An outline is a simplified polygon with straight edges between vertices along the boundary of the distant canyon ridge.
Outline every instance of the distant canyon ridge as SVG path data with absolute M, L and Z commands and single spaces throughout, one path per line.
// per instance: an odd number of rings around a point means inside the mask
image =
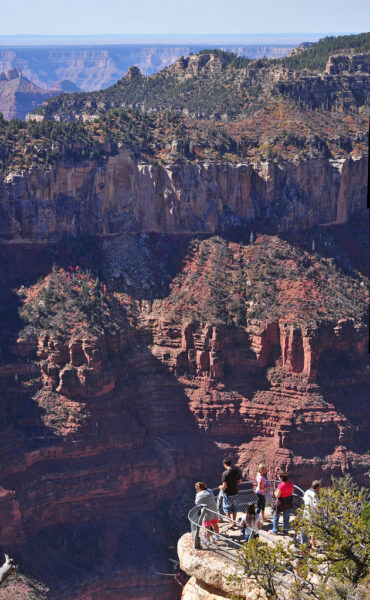
M 84 91 L 98 90 L 110 86 L 125 75 L 130 66 L 136 65 L 144 75 L 150 75 L 173 63 L 181 56 L 187 56 L 192 53 L 197 53 L 208 45 L 195 45 L 183 44 L 169 45 L 165 44 L 151 45 L 143 44 L 139 45 L 70 46 L 4 47 L 0 48 L 0 72 L 5 72 L 18 67 L 22 72 L 23 76 L 38 86 L 48 90 L 54 88 L 56 82 L 68 80 Z M 217 47 L 248 58 L 257 59 L 265 56 L 269 58 L 278 58 L 286 55 L 295 46 L 288 44 L 226 45 L 211 44 L 212 48 Z

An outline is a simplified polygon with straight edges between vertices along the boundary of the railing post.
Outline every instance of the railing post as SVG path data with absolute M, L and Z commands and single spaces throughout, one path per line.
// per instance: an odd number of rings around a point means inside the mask
M 200 536 L 200 530 L 203 520 L 204 515 L 206 511 L 206 506 L 204 506 L 201 511 L 196 528 L 193 545 L 194 549 L 198 550 L 201 549 Z

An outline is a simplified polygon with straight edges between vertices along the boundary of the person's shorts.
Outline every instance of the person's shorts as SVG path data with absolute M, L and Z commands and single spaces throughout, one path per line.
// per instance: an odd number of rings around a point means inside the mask
M 257 493 L 257 511 L 255 512 L 259 513 L 260 511 L 264 511 L 266 506 L 266 499 L 265 495 L 264 495 Z
M 230 496 L 224 493 L 223 498 L 223 509 L 224 513 L 236 513 L 237 511 L 237 495 L 230 495 Z
M 215 518 L 215 519 L 208 521 L 203 521 L 203 525 L 206 527 L 209 527 L 218 523 L 218 518 Z
M 309 549 L 311 547 L 310 538 L 304 533 L 299 533 L 297 536 L 297 542 L 301 545 L 305 544 Z

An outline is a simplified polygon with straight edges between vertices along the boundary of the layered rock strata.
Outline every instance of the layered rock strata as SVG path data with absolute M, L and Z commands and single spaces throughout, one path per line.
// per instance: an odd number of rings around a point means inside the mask
M 368 483 L 368 465 L 366 461 L 368 380 L 365 367 L 367 332 L 362 320 L 361 302 L 365 292 L 358 278 L 338 272 L 330 262 L 303 252 L 276 237 L 261 236 L 248 247 L 216 238 L 190 244 L 187 253 L 180 252 L 180 241 L 159 236 L 149 245 L 149 235 L 104 239 L 102 253 L 109 290 L 94 284 L 101 295 L 101 316 L 114 305 L 120 309 L 119 330 L 115 333 L 97 333 L 95 320 L 81 330 L 72 303 L 76 289 L 85 285 L 85 298 L 77 297 L 79 307 L 90 293 L 91 275 L 71 266 L 65 270 L 54 267 L 55 288 L 49 286 L 52 275 L 21 293 L 35 323 L 20 333 L 11 361 L 1 364 L 0 477 L 1 549 L 14 556 L 24 574 L 38 579 L 49 588 L 52 600 L 117 600 L 120 596 L 153 600 L 179 597 L 178 584 L 160 573 L 169 573 L 175 540 L 188 526 L 186 514 L 193 501 L 193 481 L 204 480 L 213 487 L 219 483 L 222 458 L 229 453 L 242 469 L 244 478 L 254 478 L 257 464 L 263 458 L 269 466 L 269 476 L 273 478 L 278 467 L 288 468 L 295 483 L 305 487 L 315 476 L 329 482 L 331 476 L 351 472 L 361 483 Z M 51 263 L 62 259 L 56 252 L 44 263 L 48 247 L 35 245 L 5 243 L 7 261 L 16 263 L 25 281 L 50 272 Z M 243 294 L 245 312 L 255 296 L 273 287 L 264 277 L 274 276 L 274 305 L 279 305 L 280 317 L 235 320 L 233 300 Z M 292 288 L 295 297 L 305 284 L 316 305 L 330 313 L 305 324 L 300 306 L 290 302 Z M 44 326 L 39 301 L 52 303 L 47 315 L 60 311 L 59 331 L 54 321 Z M 341 285 L 345 291 L 340 308 L 334 303 L 325 304 L 327 293 Z M 223 299 L 223 284 L 227 290 L 225 323 L 214 317 L 213 308 Z M 9 595 L 0 600 L 12 599 L 20 588 L 10 580 Z M 195 582 L 204 597 L 213 592 L 202 583 Z M 190 317 L 195 295 L 200 318 Z M 300 273 L 300 254 L 309 278 Z M 167 256 L 170 247 L 178 255 L 170 261 Z M 58 308 L 63 291 L 64 308 Z M 264 270 L 268 259 L 270 274 Z
M 318 75 L 308 71 L 299 74 L 299 76 L 292 77 L 291 73 L 282 73 L 281 77 L 276 86 L 281 94 L 289 97 L 296 102 L 306 108 L 325 110 L 337 109 L 346 110 L 369 105 L 369 88 L 370 54 L 341 55 L 334 55 L 330 57 L 326 66 L 325 73 Z
M 8 174 L 1 183 L 1 239 L 8 240 L 57 241 L 65 234 L 76 236 L 83 234 L 109 234 L 127 232 L 154 232 L 172 234 L 218 233 L 244 225 L 263 227 L 275 231 L 345 222 L 354 213 L 365 206 L 367 185 L 367 157 L 339 161 L 321 160 L 299 161 L 281 166 L 275 162 L 256 164 L 223 165 L 219 164 L 192 164 L 165 166 L 140 164 L 123 151 L 100 166 L 93 162 L 73 166 L 61 164 L 49 171 L 32 171 L 19 175 Z
M 366 466 L 362 467 L 361 448 L 365 447 L 368 434 L 366 412 L 366 392 L 368 381 L 363 367 L 367 358 L 367 330 L 362 326 L 355 326 L 353 322 L 343 320 L 337 323 L 329 322 L 313 331 L 302 328 L 295 328 L 282 322 L 250 322 L 244 333 L 232 328 L 189 325 L 180 330 L 162 323 L 154 331 L 152 351 L 182 381 L 189 405 L 204 435 L 215 442 L 226 451 L 235 452 L 249 477 L 253 479 L 260 455 L 264 456 L 274 474 L 283 464 L 303 484 L 306 475 L 315 473 L 327 481 L 335 470 L 338 474 L 351 464 L 361 480 L 367 483 Z M 343 372 L 332 381 L 331 375 L 336 364 Z M 351 409 L 346 408 L 347 398 L 351 398 Z M 339 458 L 343 449 L 348 459 Z
M 136 597 L 150 599 L 174 597 L 178 584 L 172 585 L 161 573 L 168 571 L 168 560 L 183 513 L 191 500 L 187 483 L 189 477 L 199 476 L 207 461 L 202 461 L 198 448 L 205 448 L 195 422 L 176 379 L 168 374 L 142 343 L 135 330 L 123 322 L 120 333 L 98 337 L 90 332 L 71 340 L 51 331 L 22 334 L 14 351 L 19 351 L 18 362 L 4 365 L 0 372 L 2 415 L 0 423 L 1 451 L 0 511 L 1 515 L 0 547 L 15 556 L 23 574 L 38 578 L 51 590 L 47 597 L 65 599 Z M 32 597 L 32 585 L 9 580 L 1 598 L 15 597 L 21 588 Z M 186 461 L 189 443 L 195 449 L 192 463 Z M 138 573 L 138 565 L 148 571 L 146 583 Z M 210 461 L 218 452 L 208 452 Z M 41 371 L 34 366 L 24 360 L 35 362 Z
M 143 72 L 148 75 L 153 73 L 176 61 L 179 56 L 199 52 L 201 45 L 187 45 L 179 44 L 172 46 L 167 44 L 159 45 L 118 45 L 98 46 L 95 39 L 92 45 L 85 47 L 69 45 L 58 47 L 53 39 L 48 46 L 35 46 L 31 48 L 16 46 L 12 48 L 2 48 L 0 52 L 0 70 L 6 70 L 18 67 L 22 68 L 26 76 L 42 87 L 52 88 L 57 80 L 64 79 L 69 79 L 84 90 L 95 90 L 104 88 L 115 83 L 128 69 L 133 63 L 138 64 Z M 292 44 L 278 45 L 249 45 L 226 46 L 230 52 L 242 52 L 243 55 L 255 58 L 267 56 L 272 57 L 282 57 L 292 48 Z

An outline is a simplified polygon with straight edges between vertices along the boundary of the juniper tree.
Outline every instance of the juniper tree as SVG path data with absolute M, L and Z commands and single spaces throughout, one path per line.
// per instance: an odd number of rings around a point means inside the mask
M 370 510 L 368 490 L 359 487 L 348 476 L 341 479 L 333 479 L 332 486 L 321 489 L 317 508 L 308 514 L 302 509 L 298 509 L 294 522 L 294 527 L 297 540 L 299 533 L 305 533 L 307 537 L 315 538 L 315 547 L 310 549 L 304 544 L 292 541 L 285 546 L 280 542 L 272 546 L 259 539 L 254 539 L 242 548 L 239 554 L 239 561 L 248 576 L 264 589 L 267 597 L 272 600 L 276 598 L 330 600 L 362 600 L 370 565 L 369 549 L 370 541 Z M 288 585 L 283 593 L 279 585 L 282 574 Z

